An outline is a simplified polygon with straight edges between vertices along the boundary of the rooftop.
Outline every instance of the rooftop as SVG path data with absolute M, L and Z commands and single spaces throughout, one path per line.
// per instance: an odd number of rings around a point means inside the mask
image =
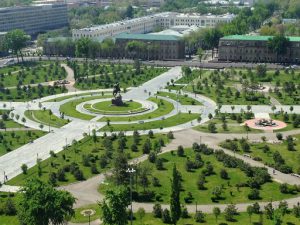
M 232 35 L 230 36 L 226 36 L 221 39 L 228 40 L 236 40 L 253 41 L 267 41 L 271 38 L 273 38 L 273 36 L 263 36 L 253 35 L 255 36 L 249 35 Z M 300 37 L 287 37 L 290 41 L 295 42 L 300 42 Z
M 114 37 L 117 39 L 126 39 L 141 40 L 158 41 L 176 41 L 180 40 L 180 37 L 173 35 L 168 35 L 150 34 L 135 34 L 123 33 L 116 36 Z

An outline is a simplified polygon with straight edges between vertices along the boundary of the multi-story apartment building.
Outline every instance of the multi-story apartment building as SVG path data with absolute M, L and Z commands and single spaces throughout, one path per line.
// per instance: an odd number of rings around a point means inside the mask
M 74 40 L 84 37 L 93 38 L 91 39 L 99 40 L 115 36 L 122 33 L 132 33 L 139 34 L 152 32 L 155 28 L 160 27 L 166 29 L 175 26 L 179 26 L 183 25 L 188 26 L 196 26 L 200 28 L 209 27 L 214 27 L 219 23 L 223 23 L 230 22 L 235 16 L 231 14 L 221 15 L 214 15 L 184 14 L 172 12 L 165 12 L 156 14 L 138 18 L 116 22 L 109 24 L 103 25 L 80 29 L 73 29 L 72 34 Z
M 45 31 L 64 27 L 68 26 L 67 5 L 64 3 L 57 2 L 59 3 L 47 4 L 39 4 L 28 6 L 0 8 L 0 32 L 6 32 L 15 29 L 20 29 L 24 30 L 27 34 L 32 35 Z
M 277 55 L 273 50 L 268 47 L 268 42 L 273 36 L 261 36 L 239 35 L 234 35 L 221 38 L 219 44 L 219 61 L 226 61 L 249 62 L 264 62 L 295 63 L 300 63 L 300 37 L 288 37 L 290 42 L 289 46 L 287 48 L 286 54 L 282 55 Z
M 171 35 L 145 34 L 123 34 L 125 33 L 115 36 L 116 44 L 118 51 L 118 57 L 123 58 L 123 57 L 127 58 L 136 57 L 141 59 L 160 60 L 173 60 L 184 59 L 185 55 L 185 48 L 184 41 L 179 38 L 179 37 Z M 144 51 L 136 52 L 135 56 L 131 55 L 126 49 L 127 44 L 132 41 L 136 41 L 144 43 L 145 47 Z

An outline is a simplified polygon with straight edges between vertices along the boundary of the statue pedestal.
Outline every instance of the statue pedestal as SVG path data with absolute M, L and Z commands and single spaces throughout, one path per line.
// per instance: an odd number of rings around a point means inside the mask
M 117 106 L 121 106 L 124 105 L 123 101 L 122 100 L 122 96 L 120 95 L 118 96 L 117 96 L 113 99 L 111 100 L 112 104 L 113 105 Z

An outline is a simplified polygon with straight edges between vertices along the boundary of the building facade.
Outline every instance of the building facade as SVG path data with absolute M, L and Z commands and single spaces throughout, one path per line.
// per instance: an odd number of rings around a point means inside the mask
M 290 42 L 285 55 L 277 55 L 273 50 L 268 47 L 268 40 L 272 38 L 272 36 L 261 36 L 239 35 L 233 35 L 221 38 L 219 44 L 219 56 L 218 60 L 221 61 L 247 62 L 262 63 L 300 63 L 300 37 L 288 37 Z
M 28 35 L 34 35 L 48 30 L 61 28 L 69 25 L 68 24 L 67 5 L 64 3 L 55 3 L 51 4 L 39 4 L 28 6 L 16 7 L 0 8 L 0 32 L 5 32 L 16 29 L 21 29 L 25 31 Z
M 235 16 L 231 14 L 221 15 L 210 15 L 188 14 L 184 14 L 172 12 L 164 12 L 148 16 L 121 21 L 109 24 L 103 25 L 80 29 L 74 29 L 72 32 L 73 39 L 76 40 L 85 37 L 91 38 L 96 40 L 108 38 L 111 38 L 119 34 L 124 33 L 143 34 L 151 32 L 158 27 L 165 29 L 176 26 L 196 26 L 200 28 L 210 27 L 214 27 L 219 23 L 223 23 L 230 22 Z
M 118 50 L 119 56 L 121 58 L 137 58 L 145 60 L 176 60 L 185 58 L 185 48 L 184 43 L 179 37 L 170 35 L 164 35 L 142 34 L 123 34 L 118 35 L 115 39 L 116 46 Z M 134 41 L 143 42 L 144 49 L 134 53 L 130 52 L 126 49 L 128 43 Z

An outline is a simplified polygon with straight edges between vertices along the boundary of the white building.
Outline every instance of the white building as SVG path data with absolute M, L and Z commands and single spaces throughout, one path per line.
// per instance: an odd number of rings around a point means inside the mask
M 147 33 L 152 32 L 155 28 L 160 27 L 167 29 L 171 27 L 178 26 L 195 26 L 199 28 L 211 27 L 215 27 L 219 23 L 226 23 L 232 21 L 235 15 L 231 14 L 219 15 L 215 15 L 207 14 L 209 15 L 191 14 L 184 14 L 172 12 L 165 12 L 148 16 L 115 22 L 110 24 L 103 25 L 80 29 L 73 29 L 72 34 L 74 40 L 84 37 L 95 39 L 102 40 L 106 38 L 113 37 L 121 33 Z

